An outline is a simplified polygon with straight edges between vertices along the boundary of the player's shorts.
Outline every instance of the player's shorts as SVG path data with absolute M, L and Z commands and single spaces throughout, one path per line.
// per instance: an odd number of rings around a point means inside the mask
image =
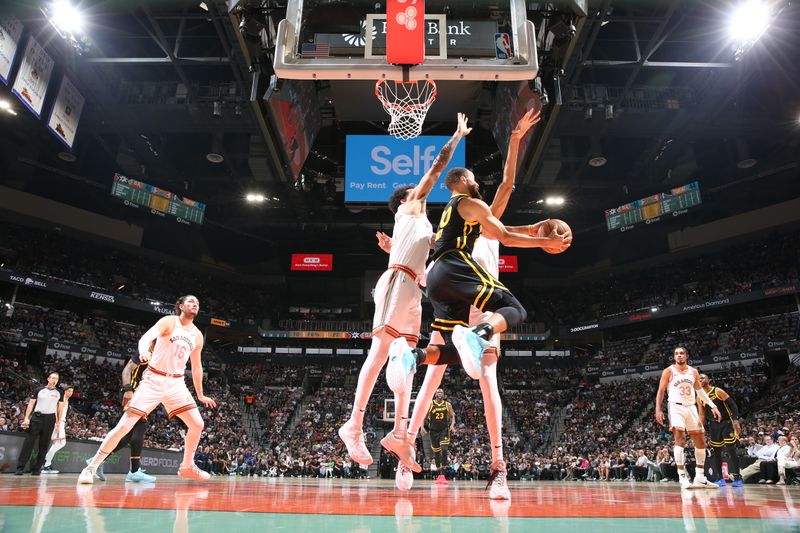
M 699 414 L 696 405 L 687 406 L 680 404 L 670 402 L 668 406 L 668 411 L 670 426 L 670 430 L 677 429 L 685 430 L 688 434 L 700 433 L 704 433 L 704 429 L 700 422 Z
M 442 446 L 446 445 L 450 445 L 450 431 L 448 427 L 441 430 L 430 429 L 431 446 L 433 452 L 440 452 Z
M 168 418 L 172 418 L 177 415 L 186 411 L 197 408 L 196 404 L 186 385 L 183 377 L 172 377 L 159 375 L 152 369 L 144 375 L 130 401 L 125 408 L 125 411 L 138 416 L 145 417 L 162 403 L 168 414 Z
M 427 285 L 427 292 L 434 309 L 434 321 L 432 328 L 446 335 L 452 332 L 455 325 L 469 326 L 470 307 L 474 306 L 479 312 L 494 311 L 503 307 L 514 306 L 523 307 L 503 284 L 473 260 L 469 254 L 461 251 L 450 251 L 438 258 L 428 274 Z
M 469 324 L 470 326 L 474 326 L 486 322 L 493 313 L 489 311 L 481 313 L 476 307 L 470 307 Z M 499 358 L 500 352 L 500 334 L 494 334 L 489 341 L 492 346 L 496 351 Z
M 412 344 L 416 344 L 419 339 L 421 323 L 421 306 L 422 292 L 417 284 L 417 277 L 414 271 L 402 265 L 391 265 L 381 276 L 374 290 L 375 311 L 372 329 L 373 335 L 383 329 L 392 337 L 404 337 Z
M 712 421 L 714 420 L 709 421 L 709 444 L 713 447 L 722 447 L 728 444 L 735 444 L 738 440 L 738 435 L 735 431 L 731 420 L 727 419 L 720 422 Z

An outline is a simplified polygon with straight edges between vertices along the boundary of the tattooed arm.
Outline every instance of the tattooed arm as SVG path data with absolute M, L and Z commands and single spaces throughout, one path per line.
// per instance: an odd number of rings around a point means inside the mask
M 467 117 L 462 113 L 458 113 L 458 125 L 454 134 L 442 149 L 434 161 L 431 167 L 423 177 L 419 183 L 411 192 L 408 201 L 417 200 L 425 200 L 429 194 L 441 173 L 449 163 L 453 153 L 460 140 L 471 132 L 472 128 L 467 127 Z

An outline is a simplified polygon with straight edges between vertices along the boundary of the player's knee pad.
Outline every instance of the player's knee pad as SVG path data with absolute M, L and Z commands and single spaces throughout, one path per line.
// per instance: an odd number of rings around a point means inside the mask
M 527 317 L 527 312 L 521 304 L 516 298 L 510 298 L 504 307 L 499 308 L 496 312 L 504 318 L 509 329 L 525 321 Z

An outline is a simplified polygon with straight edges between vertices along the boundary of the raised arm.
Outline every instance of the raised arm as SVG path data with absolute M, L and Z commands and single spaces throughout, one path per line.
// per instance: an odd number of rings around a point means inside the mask
M 500 241 L 505 246 L 523 248 L 540 248 L 544 247 L 565 250 L 570 246 L 572 240 L 571 236 L 538 237 L 509 231 L 492 213 L 488 206 L 483 201 L 467 198 L 458 203 L 458 211 L 464 220 L 476 221 L 481 224 L 482 231 L 486 238 Z
M 521 141 L 532 126 L 539 122 L 541 113 L 530 110 L 520 119 L 510 136 L 508 150 L 503 172 L 503 178 L 498 188 L 490 208 L 494 216 L 500 220 L 507 206 L 510 196 L 513 191 L 517 167 L 519 145 Z
M 453 153 L 460 140 L 471 132 L 473 128 L 467 127 L 467 117 L 462 113 L 458 113 L 457 123 L 457 127 L 455 132 L 451 138 L 443 147 L 431 166 L 415 188 L 411 191 L 408 201 L 421 200 L 425 200 L 429 194 L 441 173 L 449 163 Z

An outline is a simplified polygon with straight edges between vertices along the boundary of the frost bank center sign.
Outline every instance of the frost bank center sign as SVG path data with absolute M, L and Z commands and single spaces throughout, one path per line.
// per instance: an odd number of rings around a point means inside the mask
M 406 141 L 396 139 L 390 136 L 366 135 L 348 135 L 346 145 L 345 202 L 385 203 L 396 188 L 408 185 L 415 186 L 431 166 L 437 155 L 450 138 L 449 136 L 422 136 Z M 444 176 L 451 167 L 465 167 L 465 138 L 458 145 L 448 166 L 442 173 L 429 197 L 430 202 L 447 202 L 450 195 L 444 184 Z

